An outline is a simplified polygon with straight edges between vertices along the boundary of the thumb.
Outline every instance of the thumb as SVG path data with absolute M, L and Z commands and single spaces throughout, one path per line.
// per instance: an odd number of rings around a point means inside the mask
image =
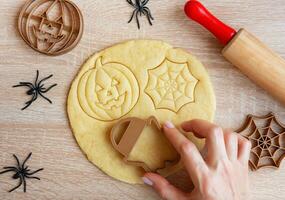
M 177 188 L 169 183 L 165 178 L 157 174 L 153 173 L 146 173 L 142 179 L 143 179 L 144 183 L 150 186 L 152 186 L 163 199 L 172 200 L 184 200 L 188 199 L 187 196 L 187 194 Z

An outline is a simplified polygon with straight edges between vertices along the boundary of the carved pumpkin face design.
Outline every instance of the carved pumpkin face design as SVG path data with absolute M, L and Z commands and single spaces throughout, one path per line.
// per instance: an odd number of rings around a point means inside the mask
M 121 64 L 117 63 L 110 63 L 102 64 L 102 58 L 98 58 L 96 62 L 95 67 L 86 72 L 82 77 L 79 84 L 78 89 L 79 102 L 82 108 L 89 116 L 99 120 L 105 121 L 117 119 L 128 113 L 133 107 L 136 103 L 138 99 L 139 93 L 139 89 L 138 84 L 136 79 L 132 73 L 128 68 Z
M 18 24 L 19 31 L 22 37 L 31 47 L 40 52 L 50 55 L 58 55 L 66 52 L 72 49 L 79 41 L 82 35 L 83 25 L 82 15 L 76 5 L 70 1 L 64 0 L 29 0 L 23 8 L 20 14 Z
M 38 48 L 44 51 L 50 51 L 54 46 L 54 45 L 58 43 L 66 37 L 66 35 L 64 35 L 62 30 L 64 25 L 56 21 L 50 21 L 46 18 L 43 16 L 39 27 L 35 26 L 33 26 L 33 30 L 34 36 L 35 36 L 37 41 L 36 40 L 37 48 Z
M 55 21 L 53 22 L 52 22 L 45 18 L 42 18 L 42 19 L 41 23 L 39 27 L 34 26 L 36 30 L 40 31 L 42 35 L 43 34 L 46 34 L 54 38 L 58 38 L 64 35 L 61 35 L 63 24 L 60 23 Z M 41 39 L 38 37 L 37 35 L 38 39 Z M 47 39 L 49 38 L 48 36 Z
M 96 83 L 95 90 L 98 100 L 96 104 L 103 109 L 109 110 L 116 109 L 116 107 L 122 106 L 123 103 L 126 97 L 126 91 L 123 89 L 122 91 L 122 83 L 114 77 L 110 77 L 109 74 L 110 74 L 110 70 L 108 69 L 104 70 L 99 68 L 96 74 Z M 104 77 L 104 80 L 101 79 Z

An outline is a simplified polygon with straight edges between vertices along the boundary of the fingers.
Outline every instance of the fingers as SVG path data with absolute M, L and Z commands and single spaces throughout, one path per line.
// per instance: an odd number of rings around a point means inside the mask
M 187 194 L 182 191 L 178 189 L 172 185 L 163 177 L 157 174 L 151 173 L 146 173 L 143 178 L 144 183 L 153 187 L 163 199 L 172 200 L 184 200 L 188 199 Z
M 164 132 L 169 141 L 173 144 L 174 147 L 180 155 L 185 167 L 189 174 L 194 184 L 198 183 L 198 179 L 199 181 L 203 175 L 208 171 L 208 168 L 199 151 L 195 145 L 181 133 L 169 122 L 168 121 L 164 127 Z
M 218 160 L 227 158 L 227 156 L 224 139 L 224 135 L 223 130 L 219 127 L 213 124 L 203 120 L 195 119 L 197 120 L 193 120 L 186 122 L 184 122 L 181 126 L 184 131 L 188 132 L 192 132 L 198 137 L 202 138 L 206 138 L 206 144 L 208 151 L 208 156 L 210 160 L 208 161 L 213 162 L 214 162 L 213 165 Z
M 171 122 L 166 122 L 164 126 L 163 127 L 165 136 L 166 136 L 170 143 L 172 143 L 172 144 L 177 151 L 178 152 L 180 153 L 182 144 L 188 143 L 189 141 L 183 134 L 179 132 Z
M 226 150 L 229 160 L 233 161 L 236 160 L 237 160 L 238 154 L 238 138 L 237 134 L 228 129 L 224 130 L 224 137 Z
M 243 163 L 246 164 L 247 164 L 250 156 L 251 147 L 251 143 L 246 139 L 240 135 L 238 135 L 238 160 Z

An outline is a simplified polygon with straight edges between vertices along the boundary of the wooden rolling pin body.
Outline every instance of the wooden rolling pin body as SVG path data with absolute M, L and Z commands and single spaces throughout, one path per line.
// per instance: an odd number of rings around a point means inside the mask
M 256 83 L 281 101 L 281 102 L 285 104 L 285 60 L 271 50 L 259 40 L 254 36 L 247 31 L 242 28 L 234 37 L 225 47 L 222 52 L 223 56 L 234 65 L 239 68 L 242 72 Z
M 185 12 L 188 17 L 202 25 L 214 35 L 225 47 L 222 52 L 223 56 L 230 62 L 237 67 L 247 76 L 256 83 L 282 102 L 285 106 L 285 61 L 250 33 L 243 29 L 242 29 L 237 32 L 231 27 L 225 24 L 208 11 L 198 0 L 189 0 L 185 5 Z

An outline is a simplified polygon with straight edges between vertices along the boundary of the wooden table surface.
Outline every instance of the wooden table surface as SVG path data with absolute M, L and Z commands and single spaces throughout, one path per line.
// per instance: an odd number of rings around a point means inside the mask
M 142 18 L 142 30 L 137 30 L 135 23 L 126 24 L 133 9 L 123 0 L 74 0 L 83 13 L 85 24 L 84 34 L 80 43 L 74 50 L 64 55 L 56 57 L 50 57 L 37 53 L 26 45 L 20 36 L 16 28 L 18 12 L 25 2 L 24 0 L 1 0 L 0 13 L 0 141 L 0 167 L 16 164 L 11 154 L 17 154 L 22 160 L 29 152 L 33 152 L 32 158 L 28 164 L 33 170 L 44 166 L 45 170 L 38 174 L 43 180 L 28 180 L 28 191 L 25 195 L 20 189 L 12 193 L 6 192 L 19 182 L 12 180 L 10 174 L 0 175 L 0 199 L 28 200 L 35 199 L 39 200 L 50 199 L 92 199 L 99 200 L 110 199 L 123 200 L 128 199 L 145 200 L 160 199 L 151 188 L 141 185 L 130 185 L 114 180 L 103 173 L 89 162 L 79 148 L 71 132 L 68 122 L 66 111 L 66 99 L 70 84 L 83 62 L 93 53 L 117 43 L 125 40 L 142 38 L 163 40 L 175 46 L 184 48 L 196 55 L 204 64 L 210 74 L 215 90 L 217 101 L 217 108 L 215 122 L 224 127 L 238 128 L 243 122 L 247 114 L 263 115 L 273 111 L 281 121 L 285 122 L 285 107 L 276 101 L 242 74 L 222 57 L 220 53 L 222 46 L 208 33 L 198 25 L 190 21 L 184 16 L 183 7 L 185 0 L 151 0 L 149 6 L 155 18 L 154 25 L 150 27 L 146 20 Z M 226 22 L 237 28 L 245 27 L 285 58 L 285 7 L 284 0 L 221 0 L 217 1 L 203 0 L 206 5 Z M 264 169 L 250 174 L 252 195 L 254 200 L 278 200 L 285 197 L 285 163 L 278 169 Z M 55 103 L 51 105 L 42 99 L 38 99 L 27 111 L 21 111 L 24 102 L 30 98 L 25 95 L 25 88 L 14 89 L 11 87 L 21 81 L 33 81 L 37 68 L 43 76 L 54 74 L 49 83 L 55 83 L 59 85 L 47 94 Z M 181 172 L 171 177 L 175 184 L 189 190 L 189 182 L 185 173 Z

